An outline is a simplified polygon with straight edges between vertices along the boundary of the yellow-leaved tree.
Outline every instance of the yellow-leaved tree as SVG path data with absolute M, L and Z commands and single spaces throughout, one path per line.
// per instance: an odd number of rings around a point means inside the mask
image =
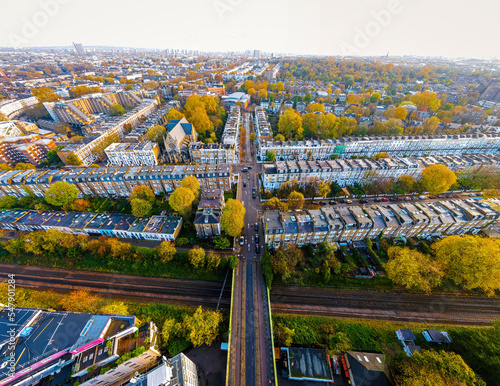
M 422 172 L 421 179 L 421 183 L 424 189 L 433 195 L 440 194 L 448 190 L 455 183 L 457 179 L 456 174 L 445 166 L 441 164 L 434 164 L 426 167 Z
M 234 199 L 229 199 L 226 203 L 221 218 L 221 226 L 228 236 L 234 237 L 240 234 L 244 226 L 244 219 L 246 210 L 242 203 L 238 200 Z
M 406 247 L 402 248 L 398 247 L 389 247 L 388 252 L 389 260 L 385 267 L 387 276 L 396 284 L 401 285 L 409 289 L 429 292 L 433 286 L 440 284 L 443 273 L 435 262 L 428 256 L 418 251 Z
M 446 277 L 452 280 L 455 284 L 459 285 L 468 290 L 479 289 L 483 291 L 488 295 L 494 295 L 494 291 L 500 289 L 500 239 L 494 238 L 467 235 L 461 236 L 453 235 L 439 241 L 432 245 L 432 249 L 434 249 L 437 263 L 442 267 Z

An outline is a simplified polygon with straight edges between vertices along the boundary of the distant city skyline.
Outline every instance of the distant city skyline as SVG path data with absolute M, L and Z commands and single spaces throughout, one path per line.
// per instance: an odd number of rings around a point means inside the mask
M 427 0 L 412 3 L 405 0 L 354 0 L 349 2 L 326 0 L 252 0 L 191 0 L 184 2 L 146 0 L 139 3 L 128 1 L 25 0 L 21 2 L 0 1 L 0 12 L 5 15 L 0 26 L 0 47 L 71 46 L 73 41 L 86 46 L 107 46 L 164 49 L 168 48 L 220 52 L 250 50 L 253 56 L 253 51 L 310 55 L 372 56 L 399 55 L 487 58 L 500 58 L 500 47 L 497 42 L 497 16 L 500 12 L 500 2 L 484 0 L 475 3 L 445 0 L 438 2 Z

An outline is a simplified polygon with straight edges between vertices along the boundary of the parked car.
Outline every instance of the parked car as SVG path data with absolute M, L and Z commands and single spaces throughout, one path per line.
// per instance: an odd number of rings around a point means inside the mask
M 242 247 L 244 244 L 244 237 L 242 236 L 241 235 L 240 240 L 239 242 Z
M 253 166 L 249 165 L 248 164 L 247 169 L 252 169 L 252 167 Z
M 255 199 L 256 197 L 256 190 L 254 187 L 252 190 L 252 198 Z
M 453 194 L 452 197 L 454 198 L 458 198 L 461 197 L 457 194 Z
M 247 172 L 248 170 L 249 169 L 245 167 L 240 170 L 243 172 Z
M 318 205 L 318 202 L 316 201 L 312 201 L 311 204 L 316 205 Z
M 395 197 L 391 197 L 390 196 L 389 201 L 395 201 L 398 199 Z
M 374 202 L 380 202 L 383 200 L 380 198 L 376 198 L 375 197 Z
M 243 182 L 243 186 L 246 187 L 247 186 L 246 182 Z
M 352 200 L 348 200 L 350 199 L 346 200 L 345 199 L 345 203 L 352 204 Z
M 256 231 L 258 231 L 258 225 L 257 221 L 254 225 L 255 232 Z
M 389 202 L 387 201 L 391 200 L 386 197 L 382 197 L 381 201 L 382 200 L 384 202 Z
M 474 193 L 470 193 L 469 195 L 470 197 L 474 197 L 477 195 Z
M 339 199 L 339 202 L 342 203 L 346 203 L 346 200 L 344 199 Z
M 370 202 L 366 199 L 360 199 L 360 203 L 367 203 Z
M 255 236 L 255 241 L 258 245 L 259 241 L 259 236 L 257 233 Z
M 261 245 L 257 244 L 255 246 L 255 253 L 258 254 L 260 253 L 260 246 Z
M 395 198 L 398 200 L 399 201 L 404 201 L 404 197 L 399 196 Z
M 412 198 L 408 196 L 407 196 L 403 198 L 405 199 L 403 200 L 410 201 Z
M 327 201 L 320 201 L 320 205 L 327 205 Z
M 335 205 L 338 203 L 334 200 L 330 200 L 329 203 L 331 205 Z
M 419 198 L 420 199 L 425 200 L 423 199 L 427 199 L 428 198 L 424 195 L 420 195 Z

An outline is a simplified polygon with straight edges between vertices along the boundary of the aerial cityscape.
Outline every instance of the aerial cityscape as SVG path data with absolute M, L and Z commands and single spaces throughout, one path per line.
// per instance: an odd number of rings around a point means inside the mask
M 124 2 L 115 1 L 28 0 L 24 2 L 0 2 L 3 18 L 0 27 L 0 386 L 253 386 L 262 385 L 445 386 L 500 385 L 500 62 L 497 25 L 500 3 L 486 0 L 480 3 L 385 0 L 364 1 L 290 0 L 211 0 Z

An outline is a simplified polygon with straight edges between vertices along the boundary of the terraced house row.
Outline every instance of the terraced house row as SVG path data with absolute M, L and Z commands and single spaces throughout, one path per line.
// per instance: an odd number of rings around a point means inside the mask
M 339 208 L 325 207 L 320 209 L 283 212 L 275 211 L 266 211 L 263 217 L 266 244 L 274 248 L 285 247 L 290 244 L 303 245 L 324 242 L 337 242 L 341 243 L 359 241 L 369 238 L 374 239 L 381 235 L 386 238 L 439 235 L 461 235 L 469 232 L 476 233 L 496 222 L 500 216 L 488 203 L 471 200 L 448 200 L 434 203 L 406 203 L 386 205 L 375 205 L 371 207 L 352 206 Z
M 232 177 L 230 165 L 222 164 L 218 165 L 187 165 L 165 166 L 90 168 L 79 168 L 68 170 L 58 170 L 38 171 L 34 170 L 18 171 L 9 171 L 0 173 L 0 194 L 21 197 L 32 193 L 39 197 L 43 197 L 52 184 L 59 181 L 65 181 L 78 188 L 80 196 L 119 197 L 128 197 L 134 188 L 141 185 L 150 187 L 155 194 L 168 193 L 174 190 L 181 185 L 182 179 L 186 176 L 194 176 L 199 180 L 201 189 L 221 189 L 225 191 L 230 191 L 232 187 Z
M 341 186 L 347 186 L 378 178 L 397 178 L 403 175 L 409 175 L 417 179 L 426 167 L 433 164 L 442 164 L 455 171 L 467 173 L 480 170 L 496 172 L 500 172 L 500 155 L 474 154 L 459 156 L 445 156 L 402 158 L 388 158 L 375 160 L 371 159 L 348 159 L 301 161 L 281 161 L 265 165 L 262 176 L 264 189 L 271 191 L 278 188 L 287 181 L 296 180 L 302 184 L 315 181 L 335 181 Z
M 149 216 L 140 218 L 130 215 L 108 213 L 62 212 L 27 210 L 7 210 L 0 213 L 0 228 L 11 230 L 27 231 L 48 230 L 52 229 L 71 234 L 104 235 L 111 237 L 165 241 L 174 241 L 180 231 L 182 224 L 182 218 L 178 216 Z

